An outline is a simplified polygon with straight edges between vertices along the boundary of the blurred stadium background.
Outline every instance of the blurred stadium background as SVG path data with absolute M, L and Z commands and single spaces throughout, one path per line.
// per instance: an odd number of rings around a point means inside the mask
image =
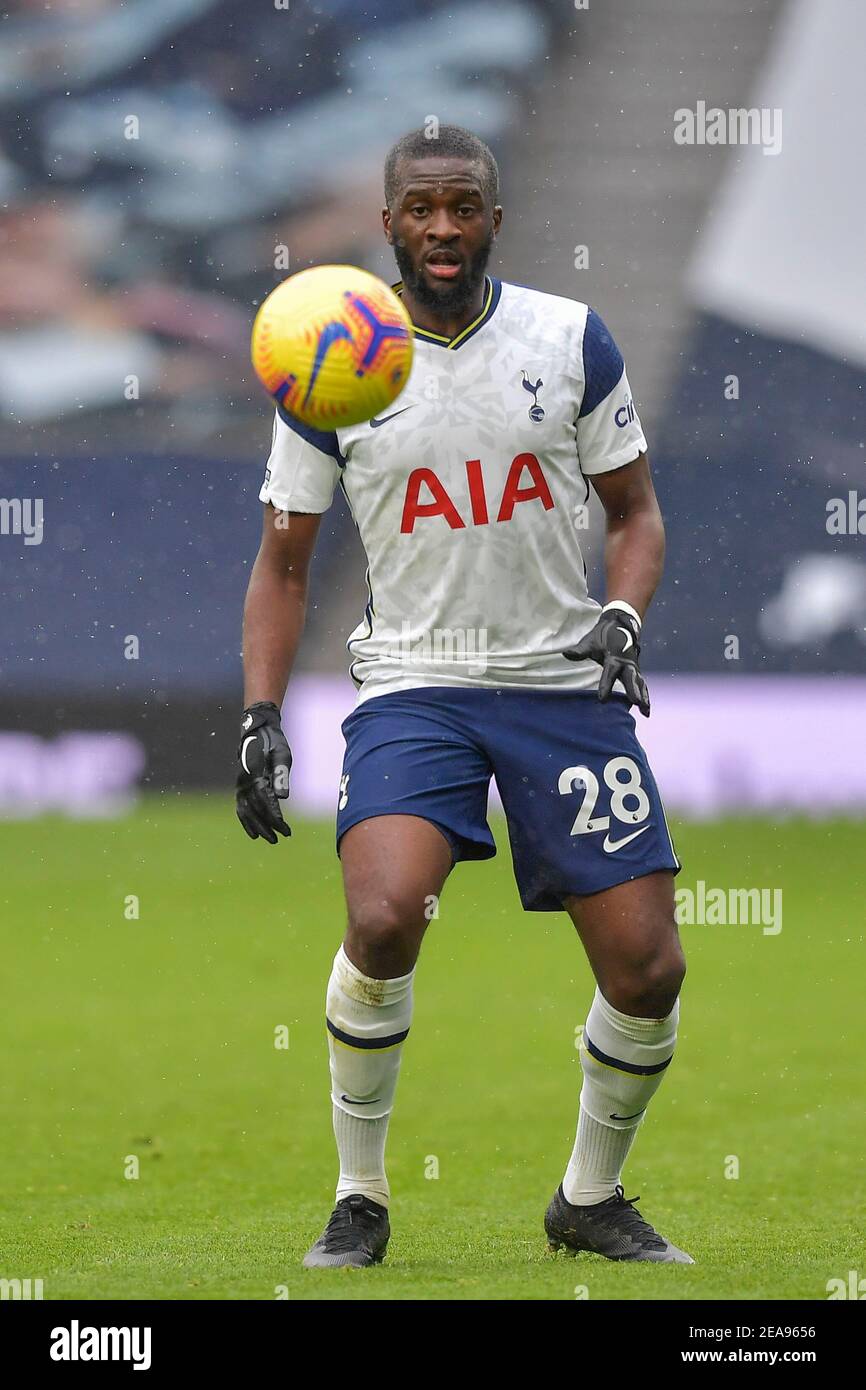
M 784 929 L 686 927 L 690 974 L 677 1076 L 662 1093 L 628 1172 L 653 1218 L 702 1260 L 684 1277 L 591 1265 L 592 1297 L 823 1297 L 827 1278 L 862 1271 L 863 816 L 866 811 L 866 596 L 863 388 L 866 377 L 862 65 L 866 12 L 845 0 L 589 0 L 331 0 L 245 5 L 236 0 L 19 0 L 7 7 L 0 57 L 0 794 L 3 851 L 4 1073 L 0 1119 L 11 1138 L 0 1161 L 2 1276 L 46 1277 L 45 1297 L 270 1297 L 283 1282 L 298 1297 L 454 1297 L 500 1296 L 573 1298 L 574 1275 L 544 1258 L 539 1218 L 572 1141 L 579 1072 L 573 1042 L 590 994 L 589 971 L 558 916 L 522 918 L 498 820 L 499 858 L 455 874 L 424 961 L 424 988 L 389 1154 L 401 1215 L 394 1255 L 375 1285 L 306 1285 L 296 1263 L 327 1211 L 333 1167 L 320 997 L 343 917 L 331 828 L 341 751 L 338 723 L 354 701 L 343 644 L 365 605 L 364 560 L 341 494 L 322 526 L 307 632 L 285 711 L 293 748 L 293 841 L 275 850 L 245 840 L 233 811 L 242 601 L 260 530 L 259 489 L 273 416 L 247 362 L 254 307 L 289 269 L 348 260 L 395 280 L 380 228 L 382 158 L 391 142 L 433 114 L 488 139 L 500 162 L 505 222 L 491 268 L 502 277 L 595 304 L 624 348 L 669 533 L 668 565 L 644 644 L 654 715 L 639 726 L 675 821 L 685 885 L 755 886 L 784 893 Z M 782 110 L 780 153 L 755 144 L 678 144 L 677 111 Z M 442 1155 L 443 1182 L 424 1181 L 428 1154 Z M 274 1051 L 274 1026 L 291 1028 L 291 1051 Z M 742 1157 L 743 1182 L 724 1181 L 729 1156 Z M 597 516 L 589 563 L 599 567 Z
M 382 158 L 392 140 L 430 115 L 469 126 L 492 144 L 502 166 L 505 221 L 493 267 L 505 278 L 596 304 L 622 344 L 646 431 L 669 534 L 669 564 L 646 642 L 656 712 L 645 732 L 673 810 L 862 809 L 866 803 L 862 707 L 866 578 L 862 534 L 829 534 L 826 505 L 863 484 L 864 329 L 863 184 L 856 175 L 864 131 L 858 69 L 865 15 L 843 1 L 722 0 L 697 12 L 686 0 L 615 1 L 581 10 L 544 0 L 378 0 L 241 7 L 232 0 L 92 0 L 54 5 L 12 4 L 0 59 L 0 498 L 43 500 L 42 543 L 26 542 L 8 509 L 0 538 L 6 636 L 0 658 L 0 809 L 15 816 L 48 807 L 84 814 L 122 808 L 139 788 L 225 787 L 229 783 L 240 689 L 239 615 L 260 522 L 256 495 L 271 429 L 270 410 L 248 367 L 248 333 L 255 306 L 286 272 L 273 266 L 283 246 L 292 272 L 314 262 L 351 261 L 396 279 L 379 227 Z M 323 527 L 308 629 L 287 714 L 300 749 L 295 784 L 300 808 L 331 809 L 339 754 L 333 723 L 352 705 L 343 642 L 363 609 L 363 558 L 341 496 Z M 783 110 L 782 152 L 751 145 L 677 144 L 675 111 L 708 107 Z

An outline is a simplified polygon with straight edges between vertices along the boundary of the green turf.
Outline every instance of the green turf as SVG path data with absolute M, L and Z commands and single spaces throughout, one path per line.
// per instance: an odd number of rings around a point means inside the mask
M 343 923 L 342 891 L 329 825 L 296 825 L 294 839 L 275 848 L 246 841 L 225 799 L 151 799 L 129 818 L 100 824 L 51 819 L 4 826 L 2 1071 L 2 1277 L 43 1278 L 45 1298 L 273 1298 L 281 1285 L 292 1299 L 573 1299 L 579 1285 L 593 1298 L 826 1298 L 826 1280 L 866 1269 L 863 1229 L 864 826 L 855 823 L 741 822 L 677 827 L 682 884 L 784 889 L 783 931 L 770 937 L 754 926 L 683 926 L 689 964 L 677 1058 L 650 1111 L 627 1169 L 627 1195 L 640 1192 L 646 1215 L 698 1260 L 694 1267 L 625 1266 L 548 1254 L 540 1220 L 572 1146 L 580 1073 L 574 1038 L 591 996 L 591 978 L 566 916 L 521 912 L 500 827 L 497 860 L 457 868 L 425 945 L 389 1147 L 394 1235 L 385 1266 L 368 1271 L 303 1272 L 298 1261 L 331 1210 L 334 1176 L 323 1011 L 324 986 Z M 289 1026 L 289 1050 L 273 1047 L 278 1025 Z M 126 920 L 123 901 L 140 898 L 140 919 Z M 140 1160 L 138 1180 L 123 1177 L 128 1154 Z M 729 1155 L 739 1158 L 739 1179 L 724 1177 Z

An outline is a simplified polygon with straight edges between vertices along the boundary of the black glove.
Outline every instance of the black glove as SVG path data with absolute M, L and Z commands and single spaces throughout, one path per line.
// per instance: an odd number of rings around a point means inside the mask
M 290 828 L 283 818 L 278 799 L 286 799 L 289 794 L 289 777 L 292 761 L 292 755 L 281 725 L 279 708 L 271 702 L 258 702 L 244 710 L 238 754 L 240 765 L 237 781 L 236 803 L 238 819 L 251 839 L 262 837 L 272 844 L 277 844 L 277 835 L 291 836 Z
M 636 704 L 646 718 L 650 713 L 650 702 L 647 686 L 638 664 L 640 649 L 638 641 L 639 625 L 627 610 L 614 607 L 602 611 L 596 624 L 579 642 L 574 648 L 562 654 L 571 661 L 591 659 L 603 666 L 598 689 L 598 699 L 603 702 L 609 700 L 615 680 L 619 680 L 623 685 L 630 704 Z

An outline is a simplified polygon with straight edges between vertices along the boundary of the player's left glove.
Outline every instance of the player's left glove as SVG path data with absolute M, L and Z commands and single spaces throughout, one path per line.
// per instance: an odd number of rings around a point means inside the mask
M 277 835 L 290 836 L 292 831 L 283 818 L 279 800 L 289 796 L 289 775 L 292 763 L 291 751 L 282 729 L 279 708 L 273 702 L 258 702 L 248 707 L 243 714 L 238 752 L 240 767 L 237 779 L 236 799 L 237 815 L 246 833 L 253 839 L 262 837 L 272 844 L 277 844 Z
M 633 613 L 613 603 L 603 609 L 596 624 L 574 648 L 562 654 L 571 661 L 591 659 L 603 666 L 598 689 L 598 699 L 603 702 L 609 699 L 615 681 L 620 681 L 624 688 L 630 704 L 636 704 L 646 718 L 650 713 L 650 702 L 647 686 L 639 667 L 640 646 L 638 640 L 640 625 Z

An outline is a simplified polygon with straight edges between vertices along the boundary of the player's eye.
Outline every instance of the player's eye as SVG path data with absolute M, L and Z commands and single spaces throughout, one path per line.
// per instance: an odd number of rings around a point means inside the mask
M 427 213 L 428 209 L 426 205 L 416 204 L 409 210 L 415 215 L 423 215 Z

